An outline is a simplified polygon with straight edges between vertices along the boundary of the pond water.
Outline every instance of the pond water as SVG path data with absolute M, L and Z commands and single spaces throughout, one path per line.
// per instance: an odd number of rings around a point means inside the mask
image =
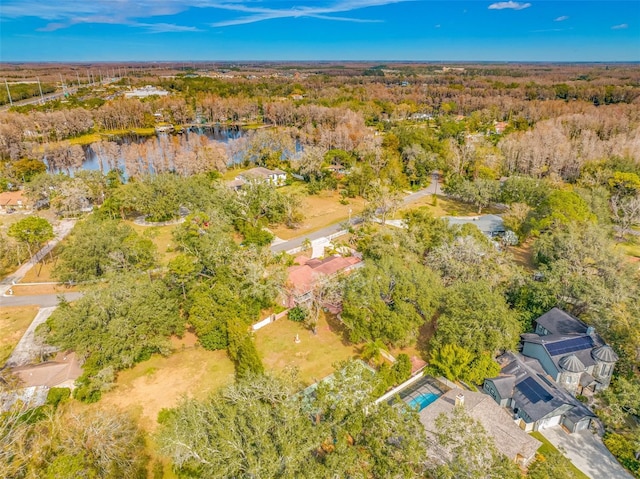
M 188 137 L 192 135 L 205 135 L 208 139 L 226 143 L 231 140 L 239 138 L 246 134 L 246 131 L 238 127 L 229 127 L 216 126 L 212 127 L 191 127 L 184 130 L 180 135 L 186 135 Z M 152 136 L 143 136 L 132 134 L 117 136 L 110 140 L 120 144 L 131 144 L 133 143 L 140 144 L 153 141 L 158 142 L 161 137 L 165 137 L 172 134 L 166 133 L 157 133 Z M 85 153 L 85 160 L 81 168 L 83 170 L 100 170 L 100 161 L 98 155 L 90 145 L 82 147 Z M 122 167 L 124 163 L 122 156 L 119 161 Z M 103 165 L 105 170 L 107 169 L 106 165 Z

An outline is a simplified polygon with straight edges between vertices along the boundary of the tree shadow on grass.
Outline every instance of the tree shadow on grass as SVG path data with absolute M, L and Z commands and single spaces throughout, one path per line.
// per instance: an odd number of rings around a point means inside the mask
M 325 318 L 330 330 L 335 334 L 339 336 L 343 345 L 348 346 L 357 346 L 350 341 L 348 328 L 338 319 L 337 315 L 332 314 L 328 312 L 325 312 Z
M 425 322 L 419 329 L 416 347 L 420 352 L 422 359 L 428 362 L 430 353 L 430 344 L 431 340 L 435 334 L 435 327 L 436 323 L 435 319 Z

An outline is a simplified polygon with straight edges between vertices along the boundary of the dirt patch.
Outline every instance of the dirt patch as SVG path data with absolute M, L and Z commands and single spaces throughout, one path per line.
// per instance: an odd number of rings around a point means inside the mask
M 509 247 L 508 250 L 512 255 L 516 264 L 525 268 L 531 271 L 535 269 L 535 266 L 533 260 L 532 241 L 528 241 L 518 246 Z
M 193 329 L 188 328 L 184 335 L 180 338 L 176 336 L 172 336 L 170 339 L 172 349 L 177 351 L 178 350 L 195 347 L 195 346 L 198 341 L 198 339 Z
M 113 406 L 127 410 L 139 417 L 140 426 L 149 431 L 153 431 L 157 426 L 157 414 L 164 408 L 172 408 L 178 405 L 183 397 L 204 398 L 210 393 L 232 382 L 234 377 L 234 368 L 225 351 L 208 351 L 201 348 L 192 348 L 174 352 L 169 357 L 155 356 L 129 370 L 119 373 L 115 389 L 105 394 L 100 402 L 103 407 Z

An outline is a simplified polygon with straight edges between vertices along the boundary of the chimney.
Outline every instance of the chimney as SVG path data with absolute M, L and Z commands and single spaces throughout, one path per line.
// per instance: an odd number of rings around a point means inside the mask
M 455 405 L 456 407 L 465 405 L 464 404 L 464 396 L 461 392 L 460 394 L 456 395 L 455 400 Z
M 595 328 L 592 326 L 588 326 L 587 329 L 586 334 L 589 335 L 593 335 L 595 332 Z

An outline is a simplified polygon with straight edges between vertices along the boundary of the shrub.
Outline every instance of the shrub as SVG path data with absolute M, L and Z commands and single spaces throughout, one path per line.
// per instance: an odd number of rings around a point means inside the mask
M 46 403 L 53 406 L 53 407 L 57 407 L 61 402 L 63 402 L 69 398 L 71 394 L 71 390 L 68 388 L 54 388 L 56 387 L 50 389 L 47 395 Z
M 303 308 L 299 306 L 297 306 L 289 310 L 288 315 L 288 319 L 295 322 L 302 322 L 306 319 L 307 315 L 307 311 Z

